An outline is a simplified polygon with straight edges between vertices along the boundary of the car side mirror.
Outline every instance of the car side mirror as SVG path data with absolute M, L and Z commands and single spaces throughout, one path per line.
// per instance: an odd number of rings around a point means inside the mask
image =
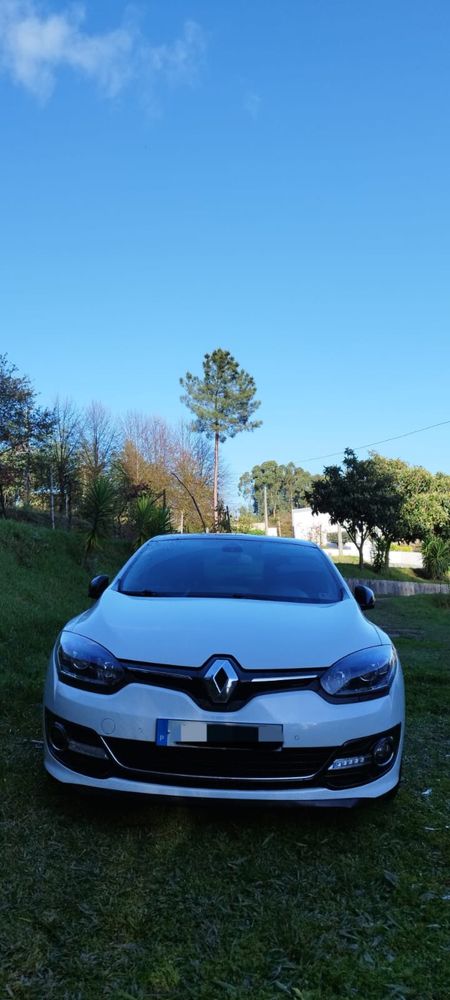
M 364 585 L 356 585 L 354 589 L 354 596 L 361 610 L 365 611 L 374 608 L 375 604 L 375 596 L 372 589 Z
M 94 599 L 98 599 L 107 587 L 109 584 L 109 576 L 103 574 L 95 577 L 90 581 L 88 589 L 88 596 Z

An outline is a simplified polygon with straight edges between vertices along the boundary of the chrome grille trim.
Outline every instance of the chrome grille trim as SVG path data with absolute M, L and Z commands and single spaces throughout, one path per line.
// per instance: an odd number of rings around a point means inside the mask
M 102 736 L 102 739 L 109 754 L 115 763 L 125 774 L 131 770 L 148 776 L 150 781 L 152 774 L 169 779 L 188 779 L 194 783 L 199 780 L 210 782 L 235 782 L 239 783 L 246 782 L 254 783 L 263 782 L 292 782 L 307 781 L 312 779 L 317 775 L 318 771 L 308 775 L 281 776 L 240 776 L 201 774 L 184 773 L 183 771 L 166 771 L 150 770 L 139 768 L 130 768 L 120 762 Z
M 270 683 L 285 682 L 301 680 L 314 680 L 320 675 L 319 671 L 314 673 L 283 674 L 274 674 L 262 675 L 250 678 L 250 683 L 260 683 L 258 682 Z M 245 675 L 240 679 L 245 680 Z
M 109 755 L 117 766 L 125 773 L 132 771 L 148 776 L 150 781 L 151 775 L 156 775 L 169 779 L 186 779 L 194 783 L 199 780 L 209 782 L 235 782 L 239 783 L 246 782 L 248 783 L 271 782 L 279 783 L 288 782 L 311 781 L 323 768 L 321 767 L 312 773 L 307 775 L 279 776 L 268 775 L 262 776 L 241 776 L 210 774 L 193 774 L 188 772 L 178 771 L 160 771 L 156 769 L 130 768 L 119 760 L 104 737 L 99 736 Z
M 244 668 L 230 654 L 214 654 L 206 662 L 199 666 L 167 665 L 121 660 L 125 673 L 123 684 L 136 683 L 180 691 L 187 695 L 204 710 L 208 711 L 212 709 L 225 712 L 242 707 L 253 698 L 266 694 L 283 693 L 317 688 L 319 678 L 328 667 L 321 667 L 252 669 Z M 228 660 L 237 677 L 237 683 L 227 699 L 220 702 L 211 696 L 211 692 L 208 688 L 208 675 L 213 664 L 220 659 Z

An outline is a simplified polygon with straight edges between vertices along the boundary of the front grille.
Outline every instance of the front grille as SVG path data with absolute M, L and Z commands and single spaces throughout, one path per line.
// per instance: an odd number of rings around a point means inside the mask
M 333 753 L 333 748 L 287 748 L 276 750 L 254 747 L 235 749 L 231 747 L 224 748 L 200 747 L 156 747 L 154 743 L 113 738 L 108 738 L 105 743 L 119 765 L 127 770 L 127 777 L 134 777 L 130 772 L 134 772 L 135 780 L 146 780 L 158 783 L 200 787 L 235 787 L 254 788 L 295 787 L 296 783 L 303 784 L 302 779 L 310 778 L 323 768 Z
M 200 668 L 177 667 L 121 661 L 125 671 L 125 683 L 136 683 L 161 687 L 186 693 L 201 709 L 224 712 L 239 710 L 253 698 L 264 694 L 313 689 L 317 688 L 317 680 L 325 668 L 280 670 L 276 671 L 252 670 L 245 670 L 230 657 L 226 657 L 232 662 L 238 678 L 238 683 L 227 701 L 222 703 L 212 701 L 205 680 L 205 676 L 211 663 L 211 659 Z

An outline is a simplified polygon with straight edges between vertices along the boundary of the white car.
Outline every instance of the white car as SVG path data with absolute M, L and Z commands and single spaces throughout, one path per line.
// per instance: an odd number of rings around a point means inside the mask
M 94 605 L 64 626 L 51 655 L 45 690 L 45 767 L 60 782 L 93 788 L 163 796 L 342 806 L 395 794 L 399 783 L 404 729 L 404 688 L 400 663 L 391 639 L 360 611 L 374 606 L 373 593 L 366 587 L 356 588 L 355 597 L 328 557 L 312 543 L 266 537 L 219 535 L 163 535 L 144 544 L 109 584 L 107 576 L 96 577 L 89 586 Z

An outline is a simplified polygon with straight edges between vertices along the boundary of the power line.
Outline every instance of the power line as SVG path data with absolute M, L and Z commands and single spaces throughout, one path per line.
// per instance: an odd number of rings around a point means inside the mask
M 352 449 L 354 452 L 362 450 L 382 444 L 394 441 L 419 433 L 442 426 L 450 424 L 450 420 L 446 420 L 441 422 L 430 425 L 398 435 L 359 446 Z M 344 454 L 345 450 L 344 448 L 343 450 L 336 452 L 308 458 L 302 458 L 297 461 L 301 462 L 305 462 L 305 463 L 339 456 Z

